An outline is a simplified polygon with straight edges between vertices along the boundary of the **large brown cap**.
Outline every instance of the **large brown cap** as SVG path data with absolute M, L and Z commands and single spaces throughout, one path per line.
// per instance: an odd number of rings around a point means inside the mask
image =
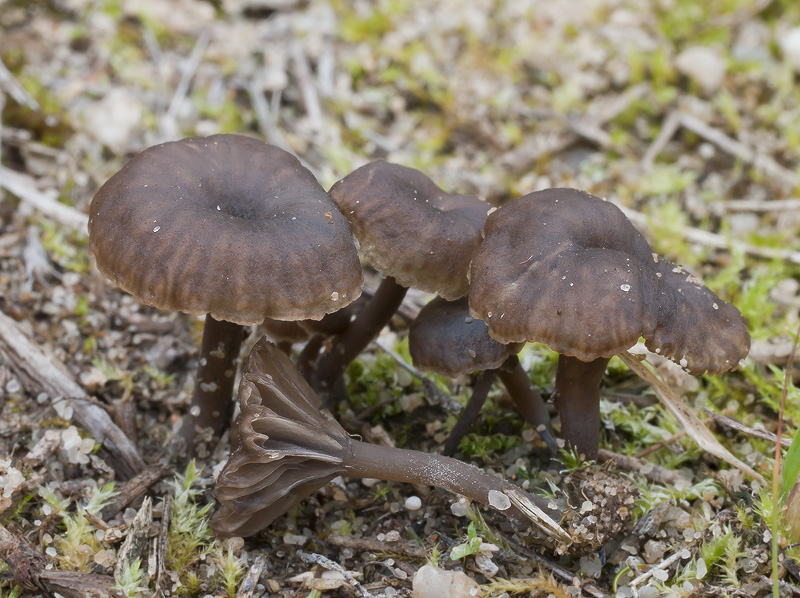
M 434 371 L 446 376 L 453 377 L 478 371 L 498 368 L 509 356 L 518 352 L 521 347 L 517 344 L 503 344 L 490 337 L 485 322 L 470 316 L 466 297 L 453 301 L 447 301 L 438 296 L 423 307 L 411 325 L 409 332 L 409 349 L 414 365 L 424 370 Z
M 103 185 L 91 202 L 89 223 L 90 251 L 95 255 L 99 271 L 147 305 L 199 315 L 209 313 L 215 318 L 242 324 L 260 323 L 266 317 L 282 320 L 316 319 L 353 301 L 359 295 L 363 279 L 349 224 L 313 176 L 291 153 L 244 136 L 218 135 L 206 138 L 191 138 L 154 146 L 137 155 Z
M 481 240 L 480 232 L 490 206 L 475 196 L 446 193 L 425 175 L 414 169 L 381 161 L 376 161 L 363 166 L 336 183 L 330 190 L 331 196 L 350 222 L 366 260 L 384 275 L 394 277 L 400 285 L 438 294 L 447 299 L 455 299 L 466 295 L 468 288 L 467 275 L 470 261 Z
M 335 477 L 344 473 L 349 436 L 328 411 L 319 409 L 319 401 L 309 386 L 294 369 L 286 355 L 262 338 L 254 347 L 245 363 L 239 390 L 239 400 L 242 411 L 236 420 L 231 457 L 218 477 L 214 493 L 222 506 L 211 521 L 216 532 L 226 535 L 248 536 L 257 532 Z
M 698 279 L 654 253 L 646 241 L 616 206 L 584 192 L 568 189 L 551 189 L 526 195 L 502 207 L 488 217 L 484 230 L 484 241 L 472 264 L 469 302 L 472 315 L 487 321 L 491 335 L 502 342 L 528 341 L 545 343 L 556 351 L 585 361 L 612 356 L 628 349 L 643 336 L 649 349 L 674 360 L 692 373 L 718 373 L 734 368 L 749 350 L 750 340 L 742 314 L 733 306 L 720 299 Z

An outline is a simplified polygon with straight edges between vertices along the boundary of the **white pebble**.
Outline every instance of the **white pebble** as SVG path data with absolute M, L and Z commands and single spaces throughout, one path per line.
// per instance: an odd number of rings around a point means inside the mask
M 411 496 L 406 499 L 404 505 L 406 510 L 413 511 L 419 510 L 422 505 L 421 499 L 416 496 Z

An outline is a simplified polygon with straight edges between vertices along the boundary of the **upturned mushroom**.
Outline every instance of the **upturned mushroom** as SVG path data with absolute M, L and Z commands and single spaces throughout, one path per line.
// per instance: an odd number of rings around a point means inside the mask
M 320 404 L 319 398 L 293 367 L 287 356 L 264 338 L 254 346 L 244 366 L 239 391 L 240 414 L 237 418 L 231 456 L 217 479 L 215 494 L 221 506 L 212 519 L 212 527 L 222 535 L 248 536 L 257 533 L 298 503 L 337 476 L 371 478 L 436 486 L 493 507 L 516 519 L 538 526 L 544 533 L 569 543 L 570 539 L 552 518 L 559 514 L 549 509 L 547 502 L 473 466 L 439 455 L 366 443 L 353 439 Z
M 467 275 L 470 261 L 481 240 L 480 234 L 489 206 L 475 196 L 446 193 L 424 174 L 414 169 L 377 160 L 361 167 L 332 186 L 329 193 L 350 223 L 366 261 L 385 277 L 375 294 L 346 332 L 336 339 L 331 349 L 320 357 L 317 369 L 315 387 L 324 391 L 330 388 L 344 372 L 351 361 L 375 338 L 397 310 L 410 286 L 452 300 L 466 295 L 468 288 Z
M 206 138 L 191 138 L 154 146 L 138 154 L 104 184 L 91 201 L 89 222 L 90 252 L 95 256 L 98 269 L 118 286 L 148 306 L 206 316 L 192 405 L 181 432 L 192 448 L 202 436 L 197 433 L 209 427 L 216 438 L 230 420 L 235 367 L 245 326 L 262 322 L 267 317 L 279 320 L 318 319 L 358 298 L 363 278 L 349 224 L 316 179 L 295 157 L 278 148 L 241 135 L 218 135 Z
M 550 427 L 550 417 L 542 397 L 531 385 L 530 380 L 520 364 L 517 354 L 522 347 L 522 343 L 503 344 L 490 337 L 484 321 L 470 317 L 467 297 L 452 301 L 437 297 L 423 307 L 411 325 L 409 332 L 409 349 L 414 365 L 420 368 L 454 378 L 463 375 L 479 372 L 469 401 L 446 441 L 443 452 L 446 456 L 454 454 L 459 442 L 470 428 L 487 398 L 492 384 L 497 376 L 502 381 L 515 405 L 526 422 L 536 427 L 552 454 L 557 453 L 558 447 Z
M 549 189 L 524 196 L 501 207 L 488 217 L 483 232 L 484 240 L 471 264 L 469 304 L 472 316 L 486 321 L 491 336 L 503 343 L 528 341 L 544 343 L 559 353 L 554 400 L 560 415 L 562 437 L 588 458 L 595 458 L 599 443 L 599 385 L 609 358 L 630 348 L 643 336 L 647 348 L 674 361 L 693 374 L 718 374 L 736 367 L 749 351 L 750 339 L 742 313 L 704 286 L 700 279 L 657 255 L 617 206 L 584 192 L 570 189 Z

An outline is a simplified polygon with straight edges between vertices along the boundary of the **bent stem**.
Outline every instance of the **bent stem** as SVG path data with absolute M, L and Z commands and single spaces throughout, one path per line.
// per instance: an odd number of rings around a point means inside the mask
M 181 437 L 185 440 L 188 456 L 194 456 L 200 444 L 218 439 L 231 420 L 234 404 L 232 399 L 236 368 L 235 361 L 239 354 L 244 335 L 245 328 L 239 324 L 213 319 L 210 314 L 206 316 L 193 396 L 189 412 L 185 417 L 180 432 Z M 201 432 L 211 428 L 211 439 Z
M 499 495 L 518 496 L 521 491 L 507 482 L 474 466 L 450 457 L 418 451 L 384 446 L 352 440 L 348 447 L 353 457 L 344 464 L 344 477 L 375 478 L 382 480 L 434 486 L 465 497 L 485 505 L 491 506 L 520 521 L 532 521 L 532 517 L 518 509 L 513 498 L 507 503 L 498 499 Z M 548 501 L 541 497 L 525 493 L 525 497 L 548 517 L 556 521 L 560 519 L 561 513 L 548 507 Z
M 470 398 L 467 404 L 460 415 L 449 436 L 443 448 L 443 454 L 447 456 L 452 456 L 457 448 L 461 440 L 467 433 L 474 423 L 487 399 L 489 391 L 496 377 L 496 370 L 486 370 L 479 373 Z
M 551 427 L 551 418 L 544 400 L 540 394 L 534 389 L 528 376 L 516 355 L 511 355 L 498 370 L 498 376 L 506 388 L 517 409 L 525 421 L 535 427 L 546 444 L 552 456 L 558 454 L 559 447 Z
M 387 276 L 382 281 L 372 298 L 342 334 L 336 336 L 330 349 L 320 357 L 312 386 L 327 393 L 344 373 L 348 366 L 380 332 L 391 319 L 404 299 L 408 289 L 396 282 L 394 278 Z
M 599 386 L 610 358 L 599 358 L 587 363 L 574 357 L 560 354 L 558 360 L 555 383 L 554 401 L 559 413 L 561 422 L 561 437 L 581 454 L 583 460 L 592 460 L 597 458 L 599 446 L 601 424 Z

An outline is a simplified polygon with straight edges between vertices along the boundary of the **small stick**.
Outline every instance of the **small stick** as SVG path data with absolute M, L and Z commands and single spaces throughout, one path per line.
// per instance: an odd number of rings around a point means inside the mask
M 714 248 L 727 250 L 740 249 L 752 256 L 770 259 L 780 259 L 796 264 L 800 264 L 800 252 L 786 249 L 767 247 L 760 247 L 733 239 L 729 239 L 722 235 L 692 227 L 684 227 L 681 232 L 687 241 Z M 640 231 L 645 232 L 649 227 L 647 215 L 614 202 Z
M 252 598 L 257 590 L 259 579 L 266 566 L 267 560 L 265 555 L 261 555 L 256 557 L 254 562 L 243 579 L 236 594 L 236 598 Z
M 158 465 L 148 467 L 126 482 L 121 487 L 113 502 L 112 502 L 102 510 L 102 519 L 109 520 L 119 513 L 152 485 L 171 471 L 169 467 Z
M 66 598 L 123 598 L 123 593 L 115 588 L 115 581 L 111 576 L 47 569 L 48 562 L 44 556 L 8 531 L 4 526 L 0 525 L 0 556 L 9 566 L 16 582 L 25 589 L 33 591 L 40 590 L 50 595 L 60 595 Z
M 691 557 L 692 552 L 689 547 L 685 547 L 677 551 L 672 555 L 657 565 L 653 567 L 630 582 L 630 586 L 634 591 L 634 596 L 638 596 L 638 592 L 636 591 L 636 587 L 654 575 L 655 571 L 666 570 L 674 563 L 679 560 L 685 560 Z
M 371 593 L 364 588 L 354 577 L 339 564 L 322 555 L 314 553 L 309 554 L 301 553 L 301 557 L 304 561 L 318 565 L 326 569 L 338 572 L 352 588 L 358 591 L 362 598 L 373 598 Z
M 679 476 L 677 471 L 672 471 L 647 461 L 641 460 L 635 457 L 623 455 L 604 449 L 599 449 L 597 458 L 601 461 L 613 461 L 616 465 L 622 469 L 640 474 L 650 481 L 658 483 L 671 485 L 675 483 Z
M 37 101 L 31 95 L 14 77 L 4 64 L 0 59 L 0 91 L 5 90 L 18 104 L 26 106 L 34 111 L 39 111 L 40 107 Z
M 634 457 L 640 459 L 669 445 L 686 436 L 687 436 L 686 431 L 682 431 L 664 440 L 650 446 L 635 454 Z M 710 417 L 702 420 L 703 424 L 707 426 L 711 424 L 714 420 L 714 419 Z
M 668 114 L 667 118 L 663 122 L 661 129 L 657 137 L 648 148 L 641 161 L 642 167 L 646 170 L 650 170 L 656 158 L 675 134 L 680 126 L 681 120 L 679 111 L 675 110 Z
M 377 553 L 399 554 L 416 559 L 425 560 L 428 555 L 427 551 L 423 548 L 407 542 L 392 542 L 380 541 L 374 538 L 365 537 L 347 536 L 331 534 L 325 540 L 326 543 L 334 546 L 353 549 L 359 551 L 367 551 Z
M 715 413 L 707 409 L 703 409 L 711 418 L 715 422 L 725 427 L 730 428 L 747 435 L 766 440 L 772 443 L 776 442 L 778 437 L 773 433 L 766 430 L 760 430 L 755 428 L 749 427 L 735 419 L 724 415 Z M 792 440 L 788 438 L 781 438 L 781 445 L 788 448 L 791 444 Z
M 149 497 L 145 497 L 142 504 L 132 522 L 125 538 L 117 553 L 117 562 L 114 569 L 114 574 L 116 578 L 121 578 L 124 574 L 126 570 L 130 568 L 137 559 L 141 559 L 147 548 L 149 540 L 149 534 L 152 521 L 152 501 Z
M 207 32 L 203 31 L 198 38 L 193 49 L 184 66 L 181 77 L 162 121 L 169 123 L 175 120 L 188 92 L 191 83 L 203 57 L 209 41 L 209 36 Z M 162 129 L 165 127 L 158 127 Z
M 39 190 L 36 186 L 34 179 L 27 175 L 12 170 L 0 165 L 0 186 L 41 212 L 46 216 L 84 236 L 88 235 L 88 217 L 76 209 L 59 202 Z
M 793 189 L 797 188 L 799 182 L 796 174 L 781 165 L 772 158 L 759 152 L 712 127 L 698 118 L 682 111 L 680 119 L 682 126 L 697 134 L 729 154 L 749 164 L 771 178 L 776 180 L 784 186 Z
M 303 100 L 303 103 L 313 131 L 319 131 L 322 126 L 322 111 L 315 83 L 303 44 L 299 41 L 295 41 L 290 46 L 291 63 L 293 67 L 292 71 L 298 82 Z
M 800 199 L 796 198 L 782 199 L 760 200 L 744 199 L 720 201 L 711 203 L 711 207 L 730 212 L 769 212 L 778 211 L 780 212 L 800 210 Z

